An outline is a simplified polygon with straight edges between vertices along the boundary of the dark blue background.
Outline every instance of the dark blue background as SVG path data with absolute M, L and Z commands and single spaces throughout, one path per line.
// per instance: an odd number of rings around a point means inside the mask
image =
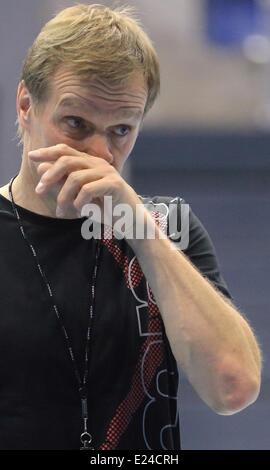
M 263 32 L 263 15 L 256 0 L 207 0 L 206 18 L 207 24 L 207 31 L 209 40 L 216 44 L 224 46 L 232 46 L 240 44 L 246 36 L 256 33 Z
M 184 197 L 207 228 L 216 247 L 221 268 L 235 302 L 254 327 L 264 352 L 264 363 L 263 382 L 260 396 L 256 403 L 240 413 L 232 416 L 223 416 L 217 415 L 204 405 L 183 376 L 179 392 L 182 423 L 182 441 L 185 449 L 270 449 L 270 408 L 269 404 L 270 390 L 269 358 L 270 354 L 270 296 L 269 291 L 270 227 L 270 136 L 266 134 L 202 134 L 198 132 L 181 134 L 141 134 L 131 157 L 132 167 L 132 182 L 139 193 L 178 195 Z

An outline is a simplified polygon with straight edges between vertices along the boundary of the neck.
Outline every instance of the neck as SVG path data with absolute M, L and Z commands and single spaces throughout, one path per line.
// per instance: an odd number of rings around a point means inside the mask
M 12 190 L 14 201 L 17 205 L 36 213 L 47 216 L 55 217 L 55 213 L 56 203 L 50 200 L 48 196 L 40 197 L 35 193 L 35 188 L 39 182 L 34 180 L 32 175 L 26 174 L 21 169 L 18 175 L 15 179 L 12 186 Z

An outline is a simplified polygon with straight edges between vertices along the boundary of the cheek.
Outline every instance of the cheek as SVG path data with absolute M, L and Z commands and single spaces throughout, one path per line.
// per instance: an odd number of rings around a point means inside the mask
M 59 129 L 53 124 L 48 123 L 44 125 L 42 132 L 43 141 L 44 141 L 46 147 L 52 146 L 61 143 L 65 143 L 63 139 L 63 136 Z
M 114 158 L 114 165 L 113 165 L 117 170 L 120 174 L 121 173 L 124 165 L 127 160 L 128 159 L 131 152 L 131 150 L 130 146 L 127 146 L 127 148 L 123 149 L 122 152 L 118 153 L 119 152 L 115 153 Z
M 43 119 L 39 120 L 35 127 L 32 136 L 33 144 L 35 140 L 35 148 L 42 147 L 48 147 L 53 146 L 60 143 L 65 143 L 70 145 L 71 140 L 64 136 L 59 126 L 53 121 L 48 121 L 44 115 Z
M 62 137 L 57 129 L 50 123 L 46 122 L 46 120 L 42 120 L 37 123 L 32 127 L 31 132 L 31 148 L 36 149 L 45 147 L 49 147 L 63 142 Z M 51 163 L 40 163 L 34 162 L 30 159 L 28 159 L 28 163 L 32 174 L 37 182 L 47 169 L 48 170 L 51 166 Z
M 43 127 L 42 136 L 42 140 L 44 144 L 43 147 L 48 147 L 56 145 L 61 143 L 66 145 L 79 151 L 83 151 L 84 145 L 83 147 L 83 142 L 77 139 L 75 140 L 72 138 L 67 136 L 63 131 L 60 126 L 53 122 L 51 123 L 46 123 Z
M 47 147 L 52 144 L 53 146 L 53 142 L 57 140 L 57 134 L 54 128 L 44 120 L 40 120 L 37 122 L 35 122 L 31 129 L 31 136 L 32 148 L 35 149 L 42 147 Z
M 122 170 L 122 168 L 129 157 L 135 145 L 136 141 L 138 135 L 136 135 L 124 145 L 122 149 L 121 154 L 118 158 L 116 156 L 116 163 L 117 169 Z
M 119 157 L 116 156 L 114 160 L 114 161 L 113 165 L 116 170 L 120 173 L 121 173 L 125 162 L 127 158 Z

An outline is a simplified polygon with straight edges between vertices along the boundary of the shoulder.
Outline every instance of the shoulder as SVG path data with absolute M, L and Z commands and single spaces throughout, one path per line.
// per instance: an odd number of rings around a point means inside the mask
M 188 229 L 189 235 L 188 243 L 186 247 L 181 246 L 182 251 L 188 251 L 190 248 L 190 241 L 193 248 L 194 248 L 194 239 L 198 239 L 198 234 L 200 234 L 210 238 L 205 228 L 199 219 L 195 214 L 190 205 L 184 198 L 177 196 L 139 196 L 142 202 L 147 208 L 160 213 L 167 217 L 168 235 L 174 241 L 179 241 L 178 239 L 173 237 L 175 230 L 179 233 L 182 231 L 181 235 L 183 236 L 183 230 Z M 188 227 L 184 225 L 188 223 Z

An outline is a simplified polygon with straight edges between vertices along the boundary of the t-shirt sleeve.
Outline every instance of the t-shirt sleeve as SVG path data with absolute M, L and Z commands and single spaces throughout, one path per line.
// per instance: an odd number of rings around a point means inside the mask
M 233 301 L 233 298 L 229 291 L 228 287 L 220 271 L 220 267 L 215 248 L 209 234 L 203 224 L 195 214 L 188 203 L 182 197 L 156 196 L 152 197 L 146 196 L 141 196 L 143 203 L 154 205 L 153 207 L 164 214 L 164 208 L 166 205 L 167 221 L 167 234 L 180 250 L 188 257 L 191 262 L 201 273 L 205 277 L 226 297 Z M 188 208 L 188 230 L 184 225 L 186 221 L 185 215 L 187 212 L 186 208 Z M 182 235 L 188 231 L 188 242 L 182 240 L 186 238 Z M 177 223 L 171 222 L 177 214 Z M 176 236 L 171 236 L 177 228 Z M 185 206 L 185 210 L 181 210 L 182 207 Z
M 215 248 L 209 234 L 189 205 L 189 238 L 187 247 L 182 249 L 183 252 L 196 267 L 223 295 L 232 300 L 232 298 L 227 285 L 221 273 L 219 263 L 215 249 Z M 182 199 L 178 198 L 177 205 L 178 203 L 178 217 L 181 225 L 181 204 L 188 204 Z

